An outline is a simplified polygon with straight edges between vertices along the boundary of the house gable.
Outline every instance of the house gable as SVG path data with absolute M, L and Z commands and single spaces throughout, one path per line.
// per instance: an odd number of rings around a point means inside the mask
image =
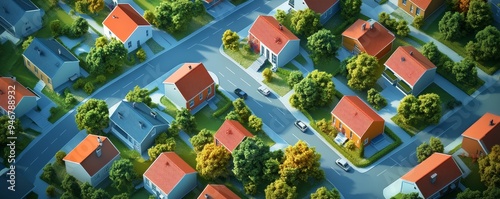
M 500 144 L 500 116 L 490 113 L 486 113 L 480 118 L 466 130 L 462 134 L 463 137 L 467 137 L 478 141 L 486 154 L 488 154 L 492 147 L 497 144 Z M 470 151 L 467 152 L 471 153 Z
M 182 96 L 186 102 L 191 100 L 196 97 L 207 88 L 212 86 L 215 82 L 214 81 L 202 63 L 186 63 L 183 65 L 163 82 L 165 84 L 174 84 L 176 88 Z M 196 80 L 196 84 L 192 84 L 194 80 Z M 213 93 L 216 91 L 212 91 L 212 95 Z
M 394 52 L 385 63 L 386 66 L 409 85 L 413 88 L 417 83 L 419 79 L 429 70 L 435 69 L 436 67 L 432 62 L 420 53 L 417 49 L 412 46 L 402 46 L 397 48 Z
M 366 21 L 359 19 L 341 34 L 343 37 L 347 37 L 357 41 L 362 47 L 367 54 L 379 57 L 383 56 L 378 54 L 382 52 L 389 46 L 393 44 L 392 43 L 395 39 L 395 35 L 390 31 L 378 22 L 372 19 Z
M 331 113 L 334 117 L 338 119 L 352 131 L 360 138 L 364 138 L 364 134 L 368 132 L 372 125 L 377 122 L 383 124 L 384 120 L 379 115 L 357 96 L 344 96 L 334 108 Z M 382 134 L 384 126 L 382 125 L 381 129 L 375 129 L 372 131 L 378 131 Z
M 290 40 L 299 40 L 299 38 L 292 33 L 292 32 L 282 25 L 272 16 L 266 16 L 260 15 L 255 21 L 249 29 L 249 33 L 261 43 L 261 45 L 264 44 L 272 52 L 277 55 L 282 51 L 286 44 Z
M 131 36 L 138 26 L 144 25 L 146 26 L 150 26 L 149 22 L 148 22 L 129 4 L 118 4 L 111 12 L 102 23 L 106 27 L 123 43 Z M 109 33 L 104 33 L 107 34 Z
M 244 127 L 238 121 L 232 120 L 226 120 L 217 131 L 214 136 L 214 140 L 217 145 L 222 144 L 228 151 L 232 153 L 243 140 L 247 137 L 253 137 L 253 134 L 252 134 Z

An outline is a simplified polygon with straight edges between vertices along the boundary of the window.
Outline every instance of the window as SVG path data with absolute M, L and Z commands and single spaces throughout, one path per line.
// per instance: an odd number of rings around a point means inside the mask
M 417 7 L 416 10 L 416 15 L 419 15 L 420 13 L 420 8 Z
M 289 0 L 288 3 L 290 7 L 294 8 L 294 0 Z
M 407 0 L 402 0 L 402 4 L 405 5 L 406 5 Z
M 208 91 L 207 92 L 209 96 L 211 93 L 211 87 L 208 87 Z
M 336 118 L 333 118 L 333 125 L 337 124 L 336 123 Z
M 410 13 L 414 12 L 413 11 L 413 5 L 410 5 Z
M 51 84 L 51 80 L 48 78 L 47 77 L 48 84 Z
M 128 48 L 131 48 L 132 46 L 132 44 L 130 40 L 128 43 Z
M 274 54 L 272 54 L 272 63 L 276 63 L 277 56 Z
M 366 145 L 368 143 L 369 139 L 367 137 L 364 141 L 364 145 Z
M 35 73 L 37 73 L 38 75 L 38 71 L 37 67 L 34 67 L 35 71 Z
M 343 130 L 342 129 L 342 123 L 340 121 L 339 125 L 339 129 Z
M 111 37 L 112 33 L 111 30 L 110 32 L 109 30 L 108 33 Z
M 194 105 L 194 100 L 191 100 L 189 106 L 189 107 L 193 107 Z
M 149 30 L 146 30 L 146 36 L 149 36 Z
M 352 139 L 352 131 L 350 131 L 350 139 Z
M 199 100 L 202 100 L 203 98 L 203 94 L 202 92 L 199 96 Z
M 27 31 L 32 28 L 30 27 L 32 26 L 28 26 L 28 28 L 27 26 L 25 30 Z

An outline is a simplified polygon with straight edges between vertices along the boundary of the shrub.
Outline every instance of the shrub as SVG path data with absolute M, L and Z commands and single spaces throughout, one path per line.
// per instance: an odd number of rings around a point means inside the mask
M 50 22 L 50 28 L 53 36 L 56 37 L 62 35 L 63 35 L 63 29 L 65 28 L 63 24 L 59 21 L 61 20 L 54 20 Z
M 105 75 L 98 75 L 96 78 L 97 83 L 104 83 L 106 80 L 107 79 Z
M 63 151 L 58 151 L 55 155 L 56 163 L 58 163 L 60 165 L 64 165 L 65 163 L 63 159 L 66 155 L 67 154 Z
M 291 87 L 289 88 L 293 88 L 294 85 L 298 83 L 303 79 L 303 75 L 302 72 L 298 71 L 294 71 L 290 72 L 288 77 L 287 80 L 287 84 Z
M 51 115 L 52 115 L 56 114 L 58 110 L 57 107 L 51 107 L 49 111 Z
M 52 197 L 54 197 L 56 193 L 56 189 L 54 185 L 50 185 L 46 188 L 46 192 L 47 196 Z
M 247 44 L 243 45 L 243 49 L 248 53 L 252 53 L 252 51 L 251 47 L 249 43 L 245 43 Z
M 423 16 L 419 15 L 420 16 L 416 16 L 413 21 L 412 24 L 416 29 L 420 29 L 423 25 L 424 24 L 424 20 Z
M 71 105 L 75 103 L 76 101 L 76 100 L 73 94 L 69 93 L 67 93 L 65 97 L 65 102 L 67 105 Z
M 265 68 L 263 72 L 262 73 L 263 76 L 265 81 L 267 82 L 271 82 L 272 81 L 272 77 L 273 73 L 271 69 L 269 68 Z
M 351 140 L 350 140 L 346 142 L 344 146 L 344 147 L 350 151 L 353 151 L 355 148 L 356 147 L 354 142 Z
M 330 121 L 325 121 L 327 120 L 323 118 L 323 119 L 316 122 L 316 125 L 318 129 L 324 133 L 325 133 L 332 137 L 336 137 L 337 131 L 335 131 L 333 126 L 332 126 Z
M 76 80 L 74 84 L 73 82 L 72 88 L 73 86 L 73 89 L 79 89 L 81 88 L 85 85 L 86 81 L 82 78 L 80 78 Z
M 138 57 L 139 62 L 144 62 L 146 60 L 147 56 L 146 52 L 141 48 L 136 52 L 137 59 Z
M 246 194 L 253 195 L 257 193 L 257 186 L 254 184 L 256 183 L 250 182 L 246 183 L 244 185 L 244 190 Z
M 49 184 L 50 184 L 54 181 L 56 177 L 56 173 L 53 167 L 52 168 L 52 164 L 48 163 L 43 169 L 43 173 L 41 174 L 40 178 Z
M 85 83 L 83 90 L 84 88 L 84 92 L 85 92 L 90 95 L 94 90 L 95 88 L 92 82 L 89 82 Z

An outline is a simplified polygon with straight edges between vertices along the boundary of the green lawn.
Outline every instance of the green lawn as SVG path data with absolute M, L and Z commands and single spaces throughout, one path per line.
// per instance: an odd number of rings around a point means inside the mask
M 16 150 L 17 154 L 20 154 L 39 134 L 40 136 L 40 132 L 38 132 L 32 129 L 26 129 L 18 134 L 17 133 Z
M 456 99 L 443 89 L 436 84 L 434 83 L 432 83 L 425 89 L 419 94 L 421 95 L 423 94 L 434 93 L 441 97 L 440 98 L 442 106 L 442 114 L 446 113 L 448 111 L 446 105 L 451 101 L 457 100 Z
M 164 96 L 162 96 L 160 100 L 161 104 L 165 106 L 164 112 L 171 116 L 175 118 L 178 110 L 176 106 L 167 98 Z
M 303 65 L 306 65 L 307 63 L 306 59 L 300 54 L 296 56 L 295 59 L 297 62 Z
M 132 194 L 131 193 L 130 199 L 143 199 L 148 198 L 151 194 L 144 188 L 142 188 L 138 190 Z
M 264 80 L 262 82 L 279 95 L 282 96 L 286 95 L 291 89 L 288 84 L 287 85 L 286 79 L 283 75 L 284 72 L 282 72 L 287 70 L 279 68 L 276 73 L 273 73 L 272 78 L 273 79 L 269 82 L 268 82 Z
M 460 159 L 464 162 L 471 171 L 467 177 L 463 178 L 462 177 L 461 183 L 466 187 L 471 189 L 472 190 L 478 190 L 482 192 L 483 191 L 487 189 L 487 187 L 481 182 L 479 172 L 479 166 L 477 160 L 474 161 L 472 158 L 459 155 Z
M 329 106 L 319 107 L 316 108 L 312 110 L 309 110 L 308 112 L 314 121 L 317 121 L 323 119 L 330 120 L 331 118 L 331 112 L 335 106 L 336 106 L 340 99 L 336 97 L 335 97 L 333 101 Z
M 50 9 L 49 2 L 50 1 L 42 0 L 32 0 L 32 2 L 40 8 L 44 10 L 45 10 L 45 14 L 43 17 L 43 23 L 42 28 L 33 35 L 34 37 L 38 37 L 47 38 L 52 37 L 52 34 L 50 28 L 50 22 L 57 19 L 61 21 L 64 25 L 70 26 L 74 20 L 73 19 L 72 17 L 58 6 L 51 8 Z
M 449 155 L 453 155 L 454 153 L 460 149 L 461 149 L 462 144 L 460 144 L 458 145 L 448 152 Z
M 146 42 L 146 43 L 153 53 L 156 54 L 164 50 L 165 48 L 163 47 L 159 44 L 152 38 L 147 41 Z
M 66 104 L 64 96 L 57 93 L 47 87 L 45 87 L 42 91 L 43 94 L 47 96 L 50 100 L 56 104 L 56 109 L 58 110 L 54 113 L 56 114 L 51 115 L 48 119 L 51 123 L 54 123 L 63 116 L 77 104 L 78 102 L 74 104 Z
M 208 105 L 203 108 L 194 115 L 198 129 L 200 130 L 204 128 L 213 132 L 216 132 L 222 124 L 224 121 L 223 117 L 224 118 L 226 114 L 224 114 L 220 117 L 214 118 L 212 115 L 214 111 Z M 232 110 L 232 108 L 229 109 Z
M 106 135 L 120 152 L 121 159 L 122 158 L 129 159 L 133 164 L 135 172 L 141 176 L 149 167 L 152 163 L 152 161 L 146 160 L 144 160 L 138 152 L 132 149 L 130 149 L 120 140 L 114 135 L 112 134 L 108 134 Z
M 413 126 L 408 125 L 401 122 L 399 119 L 400 116 L 397 114 L 391 118 L 392 121 L 400 127 L 409 135 L 412 137 L 418 133 L 419 132 L 426 128 L 429 124 L 421 122 Z
M 251 64 L 257 60 L 260 55 L 252 51 L 248 51 L 243 48 L 243 46 L 248 45 L 246 39 L 243 39 L 240 43 L 239 47 L 237 51 L 230 50 L 224 48 L 224 52 L 236 62 L 238 63 L 245 68 L 248 68 Z
M 390 70 L 386 69 L 385 71 L 384 69 L 384 74 L 392 81 L 396 80 L 397 78 L 394 73 Z
M 480 88 L 485 82 L 482 79 L 478 78 L 478 83 L 477 81 L 476 85 L 470 85 L 457 82 L 455 77 L 454 75 L 439 68 L 437 69 L 437 73 L 461 90 L 469 95 L 473 94 L 476 90 Z
M 403 81 L 398 81 L 397 83 L 398 87 L 404 91 L 404 92 L 408 94 L 409 93 L 410 93 L 412 89 L 411 88 L 410 86 Z
M 160 3 L 164 1 L 165 0 L 134 0 L 134 2 L 138 4 L 143 10 L 149 10 L 154 11 L 155 7 L 159 5 Z
M 96 23 L 100 26 L 102 26 L 102 23 L 109 14 L 111 11 L 106 7 L 100 11 L 99 12 L 95 14 L 89 13 L 88 15 L 92 18 L 93 18 Z M 97 30 L 96 32 L 98 32 Z
M 16 80 L 26 87 L 33 88 L 39 80 L 34 74 L 25 67 L 22 56 L 23 51 L 20 44 L 16 46 L 10 41 L 0 45 L 0 59 L 3 63 L 0 69 L 0 76 L 12 76 L 16 77 Z
M 320 63 L 314 64 L 314 68 L 319 70 L 327 72 L 335 76 L 337 74 L 340 72 L 340 60 L 334 57 L 335 58 L 327 59 L 323 59 L 318 62 Z

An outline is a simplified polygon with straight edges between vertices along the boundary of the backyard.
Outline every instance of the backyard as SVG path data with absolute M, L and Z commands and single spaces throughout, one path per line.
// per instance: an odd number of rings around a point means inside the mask
M 251 64 L 257 60 L 260 55 L 256 53 L 253 52 L 250 48 L 246 49 L 247 48 L 243 46 L 249 45 L 247 43 L 247 38 L 245 38 L 241 41 L 240 42 L 239 47 L 237 51 L 236 51 L 231 50 L 223 48 L 224 52 L 225 53 L 229 56 L 236 62 L 240 65 L 245 68 L 248 68 Z
M 121 140 L 118 139 L 115 135 L 111 134 L 106 135 L 120 152 L 120 154 L 121 158 L 128 159 L 133 163 L 134 169 L 136 173 L 142 176 L 142 175 L 152 163 L 151 161 L 143 159 L 143 158 L 138 152 L 134 150 L 129 148 L 123 144 Z
M 271 81 L 269 83 L 265 80 L 263 80 L 264 85 L 265 84 L 271 89 L 279 95 L 282 96 L 286 95 L 292 88 L 288 85 L 287 81 L 289 74 L 293 71 L 298 71 L 298 68 L 290 62 L 285 65 L 285 66 L 278 68 L 276 72 L 273 72 Z M 271 68 L 271 64 L 269 62 L 265 62 L 264 68 Z
M 469 157 L 466 157 L 462 155 L 459 155 L 460 158 L 471 171 L 467 177 L 463 178 L 462 177 L 461 183 L 466 187 L 471 189 L 472 190 L 476 190 L 483 191 L 487 189 L 487 187 L 481 182 L 479 172 L 479 165 L 477 161 Z

